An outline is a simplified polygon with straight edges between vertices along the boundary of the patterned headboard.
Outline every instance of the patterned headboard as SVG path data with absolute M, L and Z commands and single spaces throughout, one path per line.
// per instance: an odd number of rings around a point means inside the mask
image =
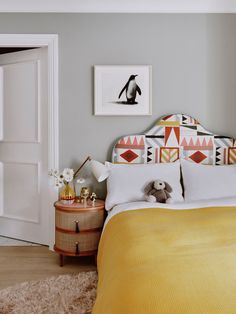
M 190 161 L 198 163 L 215 165 L 230 164 L 236 163 L 236 141 L 232 138 L 224 136 L 215 135 L 203 128 L 196 119 L 184 114 L 173 114 L 164 117 L 156 122 L 156 124 L 148 131 L 141 135 L 133 135 L 122 137 L 116 144 L 113 149 L 112 158 L 112 163 L 162 163 L 173 162 L 179 159 L 186 159 Z

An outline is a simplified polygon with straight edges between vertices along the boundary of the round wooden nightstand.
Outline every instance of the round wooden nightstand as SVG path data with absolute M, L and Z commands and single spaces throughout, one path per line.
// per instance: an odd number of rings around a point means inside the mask
M 73 204 L 64 204 L 59 201 L 55 202 L 55 242 L 54 249 L 60 256 L 60 266 L 64 266 L 64 256 L 85 256 L 94 255 L 96 260 L 97 250 L 103 226 L 105 214 L 104 204 L 104 200 L 96 200 L 94 207 L 91 201 L 88 201 L 86 207 L 81 203 L 74 202 Z

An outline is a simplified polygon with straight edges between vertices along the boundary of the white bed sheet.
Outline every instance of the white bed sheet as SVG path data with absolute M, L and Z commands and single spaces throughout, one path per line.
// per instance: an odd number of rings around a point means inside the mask
M 226 198 L 215 199 L 187 202 L 182 202 L 170 204 L 156 203 L 152 203 L 144 201 L 133 202 L 120 204 L 113 207 L 113 209 L 109 211 L 104 226 L 105 227 L 112 217 L 124 211 L 126 211 L 144 208 L 166 208 L 172 210 L 187 210 L 196 208 L 200 208 L 216 206 L 236 206 L 236 197 L 228 197 Z

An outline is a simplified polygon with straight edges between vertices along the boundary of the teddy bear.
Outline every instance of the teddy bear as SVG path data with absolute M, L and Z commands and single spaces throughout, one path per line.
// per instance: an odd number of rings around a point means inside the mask
M 172 200 L 170 194 L 168 194 L 172 192 L 172 188 L 171 187 L 167 182 L 160 180 L 156 180 L 152 182 L 151 182 L 146 186 L 144 190 L 145 194 L 145 197 L 148 202 L 171 203 L 172 203 Z

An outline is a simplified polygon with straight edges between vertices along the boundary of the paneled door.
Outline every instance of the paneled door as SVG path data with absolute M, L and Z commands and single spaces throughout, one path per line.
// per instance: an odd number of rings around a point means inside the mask
M 49 222 L 48 193 L 48 117 L 47 94 L 48 79 L 47 70 L 47 48 L 38 48 L 12 53 L 4 54 L 0 55 L 0 235 L 34 242 L 44 244 L 49 244 L 48 224 Z

